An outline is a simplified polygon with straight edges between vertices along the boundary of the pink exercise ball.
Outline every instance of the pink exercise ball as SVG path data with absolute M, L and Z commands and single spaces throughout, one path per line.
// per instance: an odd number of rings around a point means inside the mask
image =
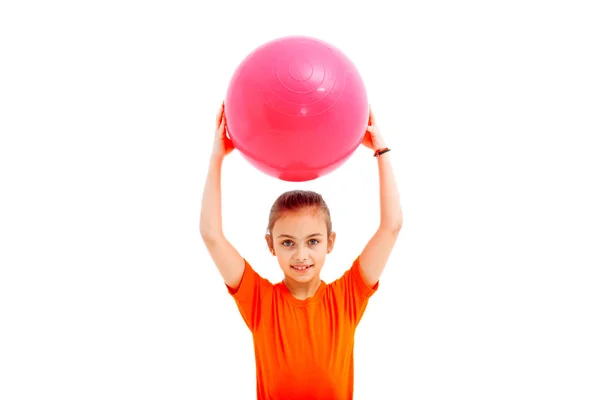
M 321 40 L 304 36 L 290 36 L 270 41 L 257 48 L 242 61 L 235 71 L 228 87 L 225 100 L 225 112 L 229 135 L 234 145 L 247 160 L 260 171 L 282 180 L 295 182 L 312 180 L 330 173 L 342 165 L 355 151 L 363 139 L 368 124 L 369 110 L 366 88 L 356 67 L 339 49 Z

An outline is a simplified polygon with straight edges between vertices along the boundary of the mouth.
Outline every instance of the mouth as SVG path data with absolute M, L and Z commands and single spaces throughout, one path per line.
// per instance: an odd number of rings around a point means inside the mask
M 300 273 L 305 273 L 313 267 L 313 265 L 310 265 L 305 264 L 301 265 L 291 265 L 291 268 L 295 271 L 299 272 Z

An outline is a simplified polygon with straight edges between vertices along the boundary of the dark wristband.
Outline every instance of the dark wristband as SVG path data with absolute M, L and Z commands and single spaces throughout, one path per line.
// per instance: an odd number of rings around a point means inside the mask
M 374 157 L 378 157 L 383 154 L 392 150 L 388 148 L 383 148 L 375 151 L 374 156 Z

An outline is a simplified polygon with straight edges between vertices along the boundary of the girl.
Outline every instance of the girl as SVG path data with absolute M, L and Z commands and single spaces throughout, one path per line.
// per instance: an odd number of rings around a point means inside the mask
M 387 149 L 371 112 L 366 134 L 362 144 L 374 151 L 379 171 L 380 203 L 380 225 L 374 235 L 352 264 L 340 278 L 328 285 L 319 278 L 327 255 L 332 251 L 335 240 L 328 207 L 319 194 L 309 191 L 293 191 L 282 194 L 272 206 L 265 238 L 270 251 L 276 258 L 285 278 L 275 285 L 259 275 L 223 235 L 221 213 L 221 168 L 223 160 L 235 148 L 226 133 L 226 123 L 223 103 L 217 115 L 216 134 L 203 195 L 200 223 L 201 236 L 209 252 L 253 337 L 255 352 L 258 399 L 328 399 L 353 399 L 353 351 L 355 330 L 364 312 L 370 296 L 377 290 L 379 280 L 402 226 L 402 212 L 398 193 Z

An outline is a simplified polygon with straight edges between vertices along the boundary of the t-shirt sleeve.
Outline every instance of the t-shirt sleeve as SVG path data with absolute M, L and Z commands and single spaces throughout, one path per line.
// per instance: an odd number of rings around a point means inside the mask
M 234 299 L 244 321 L 250 330 L 254 331 L 258 325 L 260 319 L 261 309 L 261 303 L 263 298 L 273 286 L 268 280 L 260 276 L 244 258 L 245 265 L 242 278 L 237 288 L 233 288 L 228 285 L 226 287 L 229 293 Z
M 359 258 L 357 257 L 350 268 L 339 279 L 332 283 L 332 285 L 337 293 L 337 297 L 343 300 L 343 305 L 344 309 L 355 325 L 358 325 L 364 313 L 370 298 L 378 289 L 379 282 L 372 286 L 369 286 L 364 279 L 360 270 Z

